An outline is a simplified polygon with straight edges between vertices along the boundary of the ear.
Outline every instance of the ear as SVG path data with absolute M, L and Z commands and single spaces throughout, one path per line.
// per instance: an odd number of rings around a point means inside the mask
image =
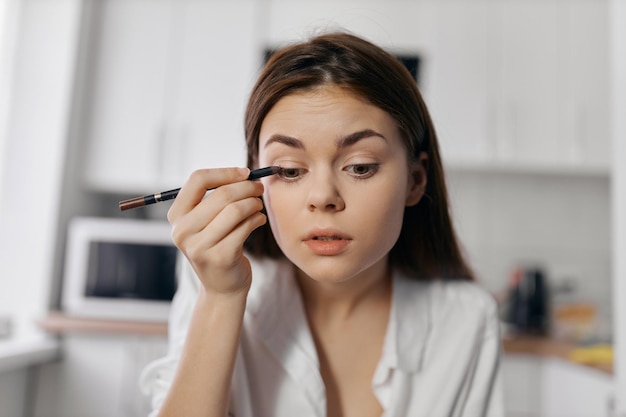
M 410 164 L 409 168 L 406 199 L 405 206 L 413 206 L 419 203 L 425 192 L 426 188 L 428 167 L 429 162 L 427 152 L 421 152 L 417 160 Z

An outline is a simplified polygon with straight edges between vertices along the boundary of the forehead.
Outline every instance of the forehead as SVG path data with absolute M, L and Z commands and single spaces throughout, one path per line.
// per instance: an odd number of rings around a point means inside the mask
M 347 89 L 334 86 L 326 86 L 309 90 L 296 92 L 283 97 L 274 105 L 263 121 L 261 127 L 259 140 L 262 148 L 264 142 L 272 135 L 278 133 L 305 139 L 310 136 L 325 135 L 339 136 L 348 134 L 355 130 L 370 129 L 383 132 L 387 135 L 396 136 L 399 132 L 396 121 L 388 113 Z
M 334 86 L 319 86 L 311 89 L 300 90 L 284 96 L 272 107 L 265 118 L 264 123 L 268 117 L 274 116 L 277 113 L 281 113 L 289 110 L 315 113 L 329 110 L 336 111 L 339 107 L 343 107 L 347 110 L 351 109 L 354 110 L 359 109 L 364 112 L 365 109 L 383 111 L 369 103 L 366 99 L 345 88 Z

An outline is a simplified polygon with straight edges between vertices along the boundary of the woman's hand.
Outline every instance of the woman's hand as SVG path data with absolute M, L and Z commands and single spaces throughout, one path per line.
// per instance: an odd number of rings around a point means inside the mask
M 195 171 L 181 189 L 168 213 L 168 220 L 172 226 L 172 237 L 174 243 L 188 259 L 207 292 L 219 294 L 232 294 L 243 290 L 248 291 L 251 281 L 251 271 L 250 264 L 243 254 L 243 244 L 252 231 L 266 222 L 266 217 L 259 211 L 264 207 L 260 198 L 263 192 L 263 185 L 257 181 L 246 181 L 250 170 L 246 168 L 225 168 L 221 169 L 205 169 Z M 206 190 L 217 186 L 205 199 Z

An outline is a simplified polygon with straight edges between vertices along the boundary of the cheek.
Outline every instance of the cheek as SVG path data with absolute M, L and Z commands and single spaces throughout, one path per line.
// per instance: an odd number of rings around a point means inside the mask
M 370 230 L 381 238 L 384 236 L 394 243 L 398 236 L 402 225 L 405 208 L 405 200 L 404 189 L 397 187 L 388 187 L 378 191 L 375 198 L 370 197 L 363 200 L 363 196 L 361 196 L 363 209 L 360 214 L 364 217 L 363 221 L 371 225 Z
M 263 194 L 263 199 L 270 227 L 274 236 L 277 241 L 279 240 L 278 232 L 275 227 L 275 213 L 272 196 L 272 193 L 269 191 L 267 186 L 265 186 L 265 190 Z
M 266 185 L 263 197 L 270 226 L 275 239 L 280 246 L 284 240 L 280 230 L 289 227 L 289 225 L 285 223 L 291 217 L 293 217 L 293 212 L 294 208 L 290 206 L 295 199 L 283 195 L 276 188 Z

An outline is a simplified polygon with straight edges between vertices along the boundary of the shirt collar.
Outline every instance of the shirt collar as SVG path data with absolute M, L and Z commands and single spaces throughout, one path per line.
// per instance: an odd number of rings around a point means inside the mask
M 304 313 L 301 296 L 294 278 L 293 266 L 289 262 L 262 260 L 253 263 L 253 283 L 248 299 L 248 310 L 255 318 L 259 336 L 269 345 L 284 349 L 280 344 L 291 342 L 296 344 L 298 349 L 311 365 L 318 366 L 317 354 Z M 428 289 L 429 283 L 415 280 L 396 270 L 393 275 L 392 304 L 389 323 L 386 333 L 380 364 L 408 372 L 420 372 L 427 339 L 431 323 Z
M 264 260 L 258 263 L 252 263 L 253 271 L 253 283 L 248 296 L 247 310 L 253 323 L 252 330 L 265 345 L 294 381 L 302 387 L 317 416 L 324 416 L 326 408 L 325 387 L 319 371 L 319 362 L 313 338 L 311 334 L 305 314 L 302 299 L 295 278 L 293 265 L 285 261 L 268 261 Z
M 317 365 L 317 356 L 313 340 L 309 330 L 301 296 L 295 278 L 294 268 L 292 264 L 286 261 L 263 261 L 253 266 L 253 283 L 248 298 L 247 309 L 254 317 L 258 335 L 267 342 L 276 343 L 278 339 L 283 343 L 293 342 L 302 349 L 309 359 Z
M 396 271 L 393 277 L 393 283 L 392 306 L 389 323 L 383 349 L 381 364 L 407 372 L 420 372 L 431 321 L 429 303 L 427 295 L 427 283 L 406 277 L 403 273 Z

